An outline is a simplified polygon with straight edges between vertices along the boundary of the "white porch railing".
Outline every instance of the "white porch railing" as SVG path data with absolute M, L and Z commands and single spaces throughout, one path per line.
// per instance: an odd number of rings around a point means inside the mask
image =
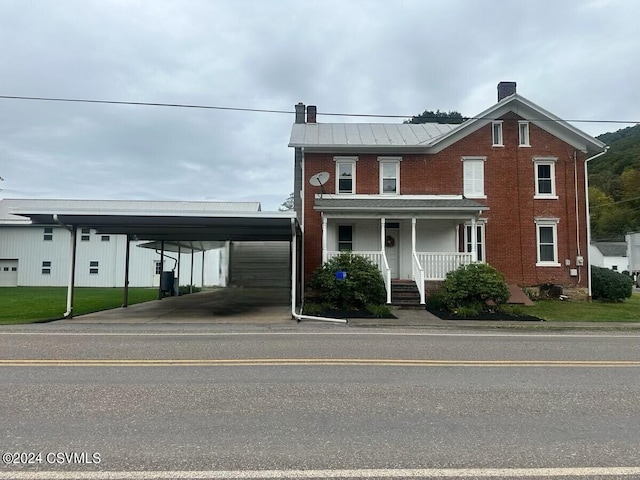
M 425 304 L 425 273 L 416 253 L 417 252 L 412 252 L 412 272 L 413 278 L 416 283 L 418 290 L 420 294 L 420 304 Z
M 385 254 L 380 251 L 351 251 L 347 252 L 341 251 L 327 251 L 327 260 L 329 260 L 344 253 L 348 253 L 352 255 L 358 255 L 366 258 L 376 265 L 377 265 L 382 275 L 384 280 L 387 298 L 387 303 L 391 304 L 391 271 Z
M 461 253 L 453 252 L 449 253 L 441 252 L 415 252 L 414 255 L 417 256 L 417 261 L 424 269 L 425 280 L 445 280 L 446 274 L 458 268 L 462 265 L 467 265 L 473 263 L 472 253 Z

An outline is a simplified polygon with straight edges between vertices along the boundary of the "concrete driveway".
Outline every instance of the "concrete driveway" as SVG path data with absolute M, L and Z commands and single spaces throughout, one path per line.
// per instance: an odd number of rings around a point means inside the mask
M 282 323 L 295 322 L 291 317 L 291 307 L 287 299 L 289 293 L 288 289 L 274 288 L 240 288 L 230 287 L 212 291 L 208 291 L 177 297 L 171 297 L 130 306 L 126 308 L 119 308 L 78 316 L 71 319 L 62 320 L 58 323 L 152 323 L 156 324 L 163 323 Z

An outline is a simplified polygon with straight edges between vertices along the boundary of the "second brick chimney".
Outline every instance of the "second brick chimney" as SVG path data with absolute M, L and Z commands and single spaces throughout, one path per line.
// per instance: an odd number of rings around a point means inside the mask
M 516 93 L 516 82 L 506 82 L 504 81 L 499 83 L 497 87 L 498 95 L 498 101 L 500 101 L 507 97 L 512 95 Z

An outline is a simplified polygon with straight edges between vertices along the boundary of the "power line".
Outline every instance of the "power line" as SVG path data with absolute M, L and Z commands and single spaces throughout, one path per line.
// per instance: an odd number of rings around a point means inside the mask
M 123 101 L 67 98 L 45 97 L 18 96 L 0 95 L 0 99 L 42 101 L 76 103 L 102 104 L 159 107 L 201 109 L 231 111 L 263 113 L 284 114 L 293 115 L 296 111 L 286 110 L 264 109 L 191 104 L 152 102 Z M 379 118 L 390 118 L 407 119 L 415 117 L 411 115 L 375 114 L 352 113 L 318 112 L 317 115 L 327 116 L 348 117 Z M 552 122 L 560 121 L 578 123 L 597 123 L 620 124 L 640 124 L 640 120 L 633 121 L 629 120 L 601 120 L 579 119 L 571 119 L 557 120 L 545 118 L 546 119 L 530 119 L 530 121 L 536 121 L 543 122 L 547 121 Z M 463 117 L 464 120 L 495 120 L 495 118 L 489 117 Z

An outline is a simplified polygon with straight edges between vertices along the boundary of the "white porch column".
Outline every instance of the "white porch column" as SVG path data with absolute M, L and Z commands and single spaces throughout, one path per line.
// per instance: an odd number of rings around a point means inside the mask
M 416 226 L 417 220 L 416 218 L 412 218 L 412 254 L 416 252 Z
M 471 220 L 471 233 L 470 237 L 472 258 L 473 263 L 477 261 L 477 226 L 476 217 L 474 216 Z
M 322 217 L 322 262 L 323 264 L 328 261 L 327 246 L 327 219 L 323 212 Z
M 380 232 L 381 244 L 381 251 L 384 255 L 385 253 L 385 239 L 386 227 L 385 229 L 386 224 L 386 220 L 383 216 L 383 218 L 381 218 L 381 228 Z

